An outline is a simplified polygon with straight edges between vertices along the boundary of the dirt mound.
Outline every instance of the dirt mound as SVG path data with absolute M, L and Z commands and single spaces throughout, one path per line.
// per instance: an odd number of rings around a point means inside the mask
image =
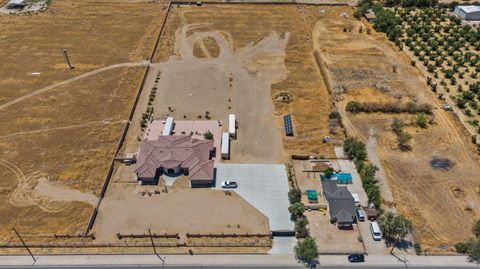
M 447 171 L 449 171 L 455 164 L 454 162 L 447 158 L 434 158 L 429 162 L 431 167 L 436 170 Z

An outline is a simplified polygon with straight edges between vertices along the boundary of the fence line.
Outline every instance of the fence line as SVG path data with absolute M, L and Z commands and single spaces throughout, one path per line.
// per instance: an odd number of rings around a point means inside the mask
M 172 4 L 183 5 L 196 5 L 200 4 L 205 5 L 212 4 L 216 5 L 221 4 L 227 5 L 236 4 L 241 4 L 246 5 L 250 4 L 259 5 L 297 5 L 318 6 L 349 6 L 349 4 L 347 3 L 325 2 L 319 3 L 303 2 L 299 2 L 295 0 L 289 0 L 267 1 L 248 1 L 242 0 L 210 1 L 194 1 L 188 0 L 184 1 L 180 0 L 172 1 Z
M 143 89 L 150 70 L 150 66 L 148 65 L 145 70 L 142 81 L 137 92 L 136 96 L 128 117 L 128 121 L 125 125 L 123 129 L 122 134 L 117 144 L 115 152 L 113 156 L 105 179 L 102 188 L 97 204 L 93 210 L 86 228 L 84 234 L 84 235 L 88 235 L 90 231 L 93 227 L 95 221 L 98 214 L 98 210 L 103 199 L 107 188 L 109 184 L 114 169 L 115 159 L 121 148 L 122 147 L 132 120 L 140 98 Z M 172 2 L 170 1 L 167 7 L 157 39 L 150 57 L 150 61 L 152 61 L 158 47 L 160 40 Z

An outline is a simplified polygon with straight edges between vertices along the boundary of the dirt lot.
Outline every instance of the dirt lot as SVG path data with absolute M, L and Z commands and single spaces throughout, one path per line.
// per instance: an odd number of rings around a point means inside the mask
M 377 130 L 377 150 L 382 167 L 392 189 L 397 213 L 405 215 L 413 222 L 415 240 L 421 242 L 423 247 L 431 251 L 442 252 L 451 250 L 454 243 L 471 236 L 470 230 L 473 219 L 479 214 L 480 200 L 476 191 L 480 185 L 478 174 L 480 170 L 479 160 L 463 128 L 449 113 L 439 109 L 440 105 L 423 83 L 424 79 L 418 71 L 410 66 L 407 56 L 398 52 L 386 42 L 384 36 L 373 32 L 369 35 L 364 31 L 359 34 L 360 22 L 349 18 L 340 20 L 340 14 L 346 8 L 333 8 L 322 14 L 306 9 L 305 14 L 309 21 L 316 24 L 314 35 L 315 47 L 319 49 L 328 69 L 329 80 L 339 100 L 338 106 L 342 112 L 344 123 L 349 133 L 360 137 L 367 143 L 371 127 Z M 349 100 L 365 101 L 394 100 L 398 102 L 409 100 L 416 100 L 421 103 L 428 103 L 434 106 L 434 123 L 424 130 L 410 125 L 405 128 L 413 136 L 411 151 L 403 152 L 398 149 L 395 136 L 389 126 L 394 115 L 378 114 L 374 116 L 363 114 L 357 115 L 347 114 L 344 109 Z M 455 164 L 449 171 L 434 170 L 430 165 L 430 161 L 435 157 L 447 158 Z M 395 115 L 408 123 L 412 122 L 412 115 Z M 392 72 L 394 64 L 397 68 L 397 73 Z M 334 36 L 325 40 L 324 36 Z
M 339 230 L 337 226 L 330 223 L 328 213 L 324 214 L 317 210 L 313 210 L 305 213 L 309 222 L 310 235 L 315 239 L 321 253 L 342 253 L 363 252 L 365 251 L 361 243 L 358 239 L 360 234 L 356 225 L 354 225 L 352 230 Z
M 327 115 L 331 108 L 329 97 L 316 65 L 310 40 L 310 34 L 300 17 L 296 7 L 292 5 L 279 6 L 267 5 L 206 5 L 201 7 L 191 6 L 173 6 L 158 52 L 158 60 L 167 69 L 161 74 L 160 85 L 170 88 L 167 98 L 156 100 L 164 107 L 157 111 L 159 116 L 166 115 L 165 107 L 170 105 L 175 109 L 173 115 L 192 117 L 203 116 L 207 110 L 221 120 L 225 120 L 228 112 L 236 112 L 239 123 L 239 140 L 232 143 L 232 157 L 236 161 L 246 162 L 255 161 L 280 161 L 285 159 L 285 153 L 272 151 L 283 143 L 286 153 L 315 154 L 333 155 L 333 148 L 321 142 L 324 136 L 328 134 Z M 287 138 L 283 135 L 283 124 L 281 116 L 288 113 L 292 113 L 295 132 L 295 136 Z M 291 97 L 292 101 L 281 101 L 280 92 Z M 179 100 L 195 100 L 195 102 L 180 102 Z M 270 104 L 273 97 L 274 107 Z M 286 22 L 285 17 L 291 18 Z
M 145 186 L 126 184 L 116 184 L 111 186 L 109 194 L 104 200 L 94 230 L 99 241 L 112 241 L 118 231 L 124 234 L 134 234 L 145 233 L 149 227 L 156 233 L 177 233 L 182 234 L 191 233 L 210 234 L 233 233 L 242 234 L 246 233 L 265 234 L 269 232 L 268 218 L 234 192 L 227 196 L 223 191 L 207 189 L 191 189 L 187 186 L 186 188 L 171 189 L 168 193 L 155 194 L 142 196 L 142 192 L 146 190 Z M 161 187 L 155 187 L 161 191 Z
M 126 1 L 55 1 L 47 11 L 30 15 L 0 15 L 0 24 L 9 26 L 0 29 L 0 55 L 2 59 L 0 87 L 2 91 L 0 98 L 0 151 L 2 155 L 0 174 L 2 178 L 0 182 L 0 236 L 6 242 L 15 235 L 10 230 L 14 224 L 23 234 L 80 233 L 84 230 L 92 208 L 91 195 L 98 195 L 116 144 L 126 120 L 144 71 L 142 62 L 150 56 L 154 44 L 155 34 L 159 29 L 163 7 L 162 2 L 137 3 Z M 51 190 L 49 185 L 34 186 L 46 180 L 54 183 L 55 188 L 68 188 L 88 194 L 70 197 L 76 202 L 66 202 L 64 197 L 48 198 Z M 75 70 L 69 70 L 60 51 L 63 47 L 68 48 Z

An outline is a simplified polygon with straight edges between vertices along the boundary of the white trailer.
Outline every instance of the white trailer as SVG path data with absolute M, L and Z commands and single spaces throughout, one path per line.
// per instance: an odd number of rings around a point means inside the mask
M 236 139 L 236 121 L 235 114 L 229 114 L 229 133 L 232 138 Z
M 167 117 L 165 124 L 164 129 L 162 133 L 163 136 L 168 136 L 172 134 L 174 125 L 174 118 L 172 117 Z
M 221 147 L 221 151 L 222 159 L 224 159 L 228 160 L 230 157 L 230 134 L 227 132 L 223 132 L 222 134 Z

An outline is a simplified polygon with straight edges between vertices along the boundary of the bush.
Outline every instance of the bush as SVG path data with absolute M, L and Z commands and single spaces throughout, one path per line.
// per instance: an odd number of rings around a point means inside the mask
M 213 134 L 209 131 L 208 131 L 204 133 L 203 136 L 205 140 L 213 140 L 214 138 Z
M 464 242 L 459 242 L 454 245 L 455 249 L 458 253 L 463 253 L 463 254 L 467 253 L 468 249 L 470 245 L 468 241 Z
M 296 188 L 291 188 L 288 194 L 288 196 L 289 200 L 292 205 L 301 201 L 301 193 L 300 189 Z
M 351 101 L 347 103 L 346 110 L 352 113 L 356 113 L 360 112 L 361 104 L 359 102 L 355 101 Z
M 421 255 L 422 253 L 422 251 L 421 244 L 417 242 L 415 244 L 414 242 L 414 247 L 416 255 Z
M 432 114 L 432 106 L 428 104 L 419 104 L 412 102 L 408 102 L 407 104 L 395 103 L 387 103 L 367 102 L 359 103 L 361 102 L 352 101 L 347 103 L 346 110 L 352 113 L 358 113 L 362 112 L 367 113 L 373 113 L 377 112 L 388 113 L 406 113 L 413 114 L 422 112 L 426 114 Z
M 326 176 L 328 178 L 332 175 L 334 171 L 333 168 L 330 167 L 324 170 L 325 177 Z
M 403 121 L 399 119 L 394 117 L 392 121 L 391 126 L 393 132 L 398 135 L 398 134 L 402 132 L 404 127 L 404 123 Z
M 356 161 L 361 161 L 365 160 L 367 156 L 366 147 L 364 143 L 357 138 L 355 137 L 348 137 L 344 142 L 344 152 L 347 156 L 348 158 L 353 159 Z
M 426 114 L 422 112 L 419 113 L 418 112 L 414 119 L 415 125 L 416 125 L 421 128 L 427 128 L 428 122 L 428 118 Z
M 305 217 L 299 217 L 295 222 L 295 234 L 296 238 L 304 238 L 308 236 L 309 234 L 308 227 L 307 229 L 308 221 Z
M 303 214 L 305 210 L 305 208 L 304 204 L 300 202 L 295 202 L 297 203 L 292 204 L 288 209 L 291 214 L 291 220 L 295 221 L 301 217 L 303 217 Z
M 402 131 L 397 137 L 397 142 L 399 147 L 402 151 L 406 151 L 411 149 L 411 147 L 409 143 L 412 137 L 409 133 Z
M 339 112 L 337 111 L 333 111 L 329 113 L 329 119 L 334 120 L 339 120 L 337 121 L 341 120 L 341 116 Z

